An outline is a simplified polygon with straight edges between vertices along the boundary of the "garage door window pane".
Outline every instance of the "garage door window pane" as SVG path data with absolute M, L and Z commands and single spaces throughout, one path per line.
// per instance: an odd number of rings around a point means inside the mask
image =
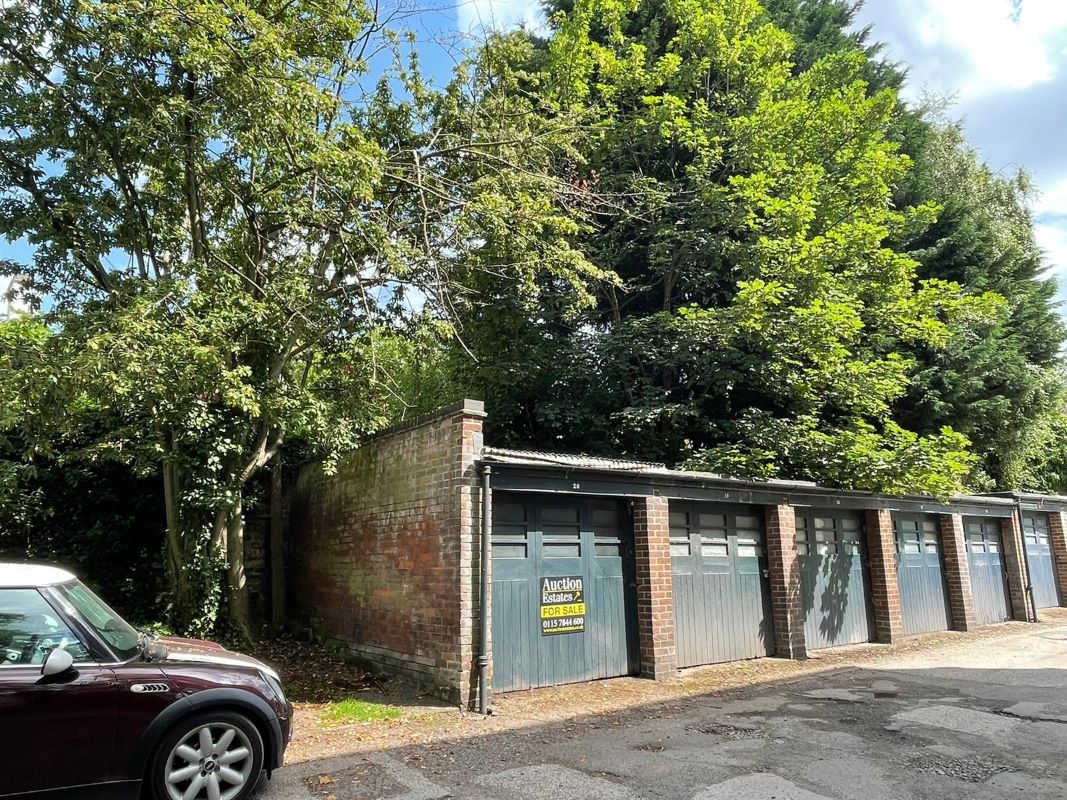
M 700 530 L 701 552 L 703 556 L 714 557 L 724 557 L 729 555 L 727 540 L 727 523 L 726 516 L 721 514 L 707 514 L 703 513 L 698 515 Z
M 580 543 L 570 544 L 551 542 L 545 542 L 543 545 L 543 553 L 545 558 L 578 558 L 581 554 Z
M 725 529 L 727 523 L 725 515 L 719 514 L 702 514 L 699 515 L 699 524 L 702 529 Z
M 670 546 L 672 556 L 687 556 L 691 555 L 690 541 L 688 535 L 675 537 L 672 534 Z
M 737 556 L 745 558 L 756 558 L 763 556 L 763 536 L 759 518 L 754 516 L 740 515 L 735 518 L 737 550 Z
M 903 532 L 903 551 L 907 554 L 918 554 L 922 552 L 919 533 L 917 532 Z
M 940 539 L 938 532 L 937 524 L 931 520 L 924 520 L 922 524 L 924 551 L 929 554 L 936 554 L 940 552 Z
M 669 524 L 670 548 L 672 556 L 691 556 L 691 549 L 689 535 L 689 514 L 685 512 L 671 511 L 669 515 Z
M 492 555 L 493 559 L 523 559 L 527 557 L 527 544 L 500 542 L 494 540 L 493 544 Z
M 702 555 L 720 557 L 728 556 L 728 547 L 727 540 L 724 534 L 722 538 L 714 538 L 702 537 L 701 544 L 701 549 Z
M 544 558 L 576 558 L 581 556 L 579 514 L 578 508 L 556 508 L 548 507 L 542 509 L 541 515 L 542 525 L 542 546 Z
M 808 522 L 807 518 L 799 517 L 797 521 L 796 539 L 798 555 L 809 555 L 809 541 Z
M 737 553 L 738 557 L 749 558 L 755 558 L 762 557 L 763 553 L 762 546 L 762 541 L 759 537 L 752 536 L 747 533 L 739 532 L 737 539 Z
M 623 553 L 623 530 L 618 507 L 594 508 L 592 513 L 595 541 L 594 554 L 598 557 L 621 557 Z
M 493 559 L 522 559 L 528 556 L 527 508 L 521 504 L 498 502 L 493 506 L 492 555 Z

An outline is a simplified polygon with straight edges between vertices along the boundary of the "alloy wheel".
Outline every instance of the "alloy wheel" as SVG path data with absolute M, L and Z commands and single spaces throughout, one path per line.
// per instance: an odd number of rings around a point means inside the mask
M 252 747 L 247 736 L 240 728 L 228 723 L 208 723 L 193 730 L 175 745 L 166 762 L 165 785 L 171 800 L 233 800 L 249 782 L 254 761 Z

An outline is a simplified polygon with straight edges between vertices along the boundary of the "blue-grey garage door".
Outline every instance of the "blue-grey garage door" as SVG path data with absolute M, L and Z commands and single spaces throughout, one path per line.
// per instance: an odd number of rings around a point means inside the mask
M 773 652 L 771 616 L 762 512 L 758 507 L 672 502 L 669 515 L 676 644 L 679 668 L 766 656 Z
M 1003 552 L 1003 546 L 1000 521 L 996 519 L 970 518 L 965 517 L 964 522 L 976 620 L 980 624 L 991 624 L 1011 619 L 1011 608 Z
M 1050 545 L 1048 516 L 1044 513 L 1024 513 L 1022 517 L 1023 535 L 1034 599 L 1038 609 L 1059 606 L 1060 600 L 1056 582 L 1056 573 L 1053 553 Z
M 896 535 L 898 580 L 903 621 L 906 635 L 946 630 L 951 627 L 947 587 L 945 578 L 940 534 L 937 517 L 930 515 L 894 513 L 893 520 Z
M 528 496 L 498 492 L 493 498 L 492 581 L 493 687 L 500 692 L 624 675 L 638 671 L 632 525 L 625 506 L 619 501 L 608 499 Z
M 871 629 L 866 557 L 862 519 L 859 513 L 837 510 L 798 509 L 796 513 L 796 535 L 801 574 L 801 587 L 807 648 L 811 650 L 870 641 Z

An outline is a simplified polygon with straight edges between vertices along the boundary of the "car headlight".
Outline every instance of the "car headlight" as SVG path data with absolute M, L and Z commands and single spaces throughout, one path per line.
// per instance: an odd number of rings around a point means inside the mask
M 272 671 L 261 671 L 261 675 L 279 701 L 285 704 L 285 698 L 283 688 L 277 674 Z

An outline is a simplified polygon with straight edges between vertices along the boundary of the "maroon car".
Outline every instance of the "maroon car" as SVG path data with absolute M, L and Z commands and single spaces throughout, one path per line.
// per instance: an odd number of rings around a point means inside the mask
M 0 564 L 0 798 L 34 792 L 33 798 L 149 797 L 155 800 L 242 800 L 251 794 L 262 775 L 280 767 L 290 733 L 291 706 L 284 697 L 278 675 L 263 663 L 209 642 L 168 637 L 156 638 L 129 625 L 69 572 L 46 566 Z

